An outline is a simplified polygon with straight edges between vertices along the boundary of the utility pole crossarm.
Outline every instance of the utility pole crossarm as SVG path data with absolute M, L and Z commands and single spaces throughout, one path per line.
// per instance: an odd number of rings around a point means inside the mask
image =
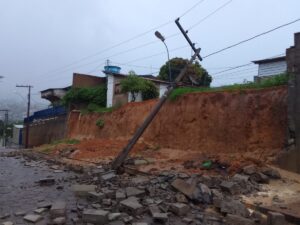
M 179 18 L 175 20 L 175 22 L 181 32 L 184 36 L 187 41 L 190 45 L 194 52 L 196 53 L 198 49 L 195 48 L 195 44 L 191 41 L 187 34 L 188 32 L 189 31 L 185 31 L 179 22 L 180 18 Z M 201 61 L 202 61 L 202 57 L 200 55 L 200 50 L 197 55 L 198 59 Z

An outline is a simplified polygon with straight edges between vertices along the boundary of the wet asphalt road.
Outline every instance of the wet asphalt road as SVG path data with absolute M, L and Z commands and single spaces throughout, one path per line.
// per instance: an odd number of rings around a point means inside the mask
M 46 162 L 40 161 L 28 161 L 19 156 L 15 157 L 0 157 L 0 217 L 6 214 L 10 214 L 10 217 L 4 219 L 0 219 L 0 224 L 6 221 L 11 221 L 17 224 L 28 224 L 24 221 L 22 216 L 15 216 L 15 212 L 23 211 L 27 213 L 33 213 L 33 210 L 37 209 L 38 205 L 44 202 L 53 202 L 57 200 L 64 200 L 67 202 L 68 216 L 68 220 L 67 224 L 72 224 L 71 221 L 72 216 L 71 209 L 76 207 L 76 198 L 71 190 L 71 186 L 77 176 L 75 173 L 68 171 L 57 171 L 57 168 L 52 169 Z M 44 178 L 55 178 L 55 184 L 50 186 L 41 186 L 36 182 Z M 45 224 L 49 221 L 48 216 L 47 212 L 43 215 L 45 219 L 37 224 Z M 0 148 L 0 152 L 8 151 Z

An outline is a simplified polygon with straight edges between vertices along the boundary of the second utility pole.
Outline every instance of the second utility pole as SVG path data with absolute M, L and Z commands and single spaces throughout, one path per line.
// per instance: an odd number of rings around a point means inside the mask
M 28 148 L 29 146 L 29 129 L 30 123 L 29 119 L 30 113 L 30 109 L 31 93 L 31 88 L 33 88 L 33 86 L 29 85 L 16 85 L 16 87 L 19 87 L 28 88 L 28 97 L 27 108 L 26 129 L 25 144 L 25 148 Z

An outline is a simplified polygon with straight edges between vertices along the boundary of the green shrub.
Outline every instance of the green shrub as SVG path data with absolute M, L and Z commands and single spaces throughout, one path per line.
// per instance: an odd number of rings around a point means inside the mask
M 143 100 L 147 100 L 157 98 L 159 97 L 159 93 L 157 88 L 155 84 L 151 81 L 147 80 L 144 80 L 144 89 L 142 91 L 142 98 Z
M 100 127 L 98 128 L 103 128 L 105 123 L 104 124 L 104 120 L 102 119 L 98 119 L 96 122 L 96 126 Z
M 136 75 L 134 71 L 130 71 L 128 76 L 125 79 L 121 80 L 121 91 L 124 93 L 130 92 L 132 96 L 132 101 L 135 102 L 137 93 L 142 93 L 142 99 L 145 100 L 156 98 L 160 95 L 159 94 L 156 86 L 152 81 L 143 79 L 143 78 Z
M 66 106 L 73 103 L 77 104 L 79 103 L 94 104 L 103 107 L 107 106 L 106 105 L 106 87 L 103 85 L 100 86 L 87 88 L 73 88 L 69 90 L 62 100 L 62 104 Z

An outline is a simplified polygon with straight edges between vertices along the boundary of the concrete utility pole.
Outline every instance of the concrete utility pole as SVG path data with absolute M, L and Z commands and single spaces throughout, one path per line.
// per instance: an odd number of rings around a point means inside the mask
M 7 132 L 8 122 L 8 111 L 10 110 L 4 109 L 0 109 L 0 112 L 5 112 L 4 126 L 3 137 L 3 146 L 5 147 L 7 145 L 7 141 L 6 137 L 7 133 L 5 132 Z
M 197 49 L 193 43 L 188 36 L 187 33 L 182 27 L 179 22 L 179 18 L 174 21 L 190 45 L 193 50 L 195 54 L 193 55 L 189 61 L 185 66 L 180 72 L 180 73 L 175 80 L 174 85 L 172 82 L 169 86 L 168 89 L 164 94 L 159 100 L 150 113 L 135 133 L 132 138 L 127 145 L 119 154 L 112 163 L 112 169 L 117 170 L 124 162 L 129 153 L 142 135 L 147 128 L 153 120 L 159 111 L 166 101 L 168 97 L 171 93 L 183 79 L 185 75 L 189 65 L 193 63 L 197 56 L 199 60 L 202 61 L 202 59 L 200 55 L 200 48 Z M 154 33 L 160 40 L 164 42 L 165 38 L 158 32 Z
M 27 111 L 27 116 L 26 129 L 25 144 L 25 148 L 28 148 L 29 144 L 29 130 L 30 122 L 28 121 L 30 114 L 30 109 L 31 93 L 31 88 L 33 88 L 33 86 L 29 85 L 16 85 L 16 87 L 27 88 L 28 88 L 28 94 Z

